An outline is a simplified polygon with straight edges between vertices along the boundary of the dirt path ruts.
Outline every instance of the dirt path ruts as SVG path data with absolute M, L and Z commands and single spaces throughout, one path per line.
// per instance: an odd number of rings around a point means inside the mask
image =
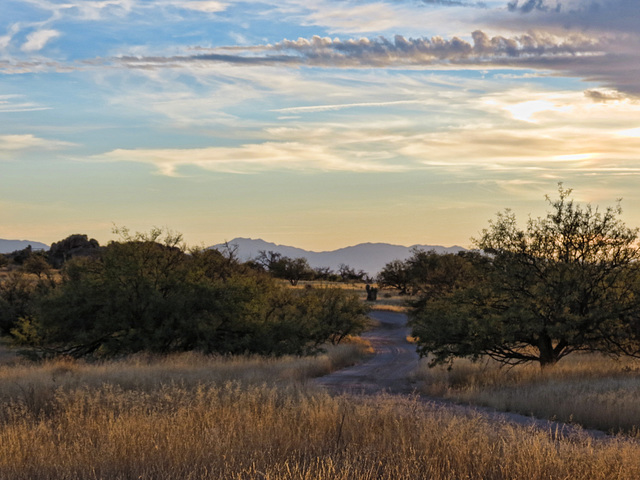
M 373 356 L 363 362 L 316 379 L 316 383 L 337 394 L 372 395 L 383 393 L 405 396 L 416 393 L 408 378 L 409 373 L 417 367 L 419 359 L 415 346 L 406 341 L 410 331 L 405 314 L 385 311 L 374 311 L 369 315 L 380 323 L 379 327 L 362 335 L 362 337 L 370 341 L 375 352 Z M 510 422 L 528 426 L 534 426 L 548 431 L 555 437 L 566 437 L 584 433 L 594 438 L 612 438 L 604 432 L 596 430 L 584 430 L 568 424 L 530 417 L 510 412 L 502 412 L 486 407 L 457 404 L 449 400 L 419 395 L 420 399 L 435 406 L 449 408 L 463 415 L 485 415 L 499 422 Z
M 407 325 L 407 318 L 405 314 L 392 312 L 374 311 L 369 315 L 375 320 L 379 322 L 380 327 L 361 335 L 370 342 L 375 351 L 374 355 L 366 361 L 338 371 L 317 379 L 318 383 L 337 393 L 372 394 L 381 392 L 410 394 L 413 390 L 407 378 L 408 374 L 417 366 L 419 357 L 416 352 L 415 346 L 410 344 L 406 339 L 411 332 Z

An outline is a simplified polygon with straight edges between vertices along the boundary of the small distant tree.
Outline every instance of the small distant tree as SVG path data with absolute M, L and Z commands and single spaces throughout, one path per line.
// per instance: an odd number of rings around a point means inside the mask
M 43 275 L 48 277 L 51 272 L 51 267 L 45 258 L 43 254 L 33 254 L 24 261 L 22 267 L 23 271 L 29 273 L 34 274 L 40 279 Z
M 466 263 L 454 268 L 465 272 L 444 283 L 446 288 L 425 290 L 410 312 L 410 319 L 421 355 L 432 354 L 431 364 L 447 362 L 457 357 L 477 358 L 483 354 L 507 364 L 537 362 L 544 368 L 555 364 L 564 357 L 576 351 L 597 351 L 615 355 L 640 355 L 640 251 L 637 244 L 638 229 L 629 229 L 619 218 L 621 207 L 610 207 L 602 211 L 595 207 L 577 205 L 570 197 L 571 191 L 560 186 L 558 200 L 548 200 L 552 210 L 544 217 L 529 220 L 525 228 L 518 227 L 515 216 L 508 210 L 498 216 L 474 243 L 486 254 L 461 257 Z
M 309 265 L 306 258 L 298 258 L 292 259 L 285 257 L 280 261 L 283 262 L 283 278 L 289 281 L 292 286 L 296 286 L 300 280 L 309 280 L 313 278 L 313 271 Z
M 15 251 L 8 255 L 11 260 L 12 260 L 15 265 L 21 265 L 34 254 L 31 244 L 24 248 L 25 249 Z
M 296 286 L 300 280 L 308 280 L 313 278 L 314 273 L 308 263 L 307 259 L 302 257 L 292 259 L 279 253 L 271 251 L 268 252 L 260 251 L 258 256 L 256 262 L 264 267 L 274 277 L 288 280 L 292 286 Z
M 385 265 L 385 266 L 380 272 L 377 277 L 377 283 L 380 288 L 394 288 L 398 290 L 400 295 L 407 295 L 411 292 L 412 274 L 409 263 L 401 260 L 393 260 Z
M 317 267 L 313 269 L 313 279 L 317 280 L 326 281 L 337 281 L 341 278 L 329 267 Z
M 356 270 L 348 265 L 343 263 L 339 265 L 338 269 L 338 273 L 340 277 L 343 282 L 350 282 L 359 281 L 369 283 L 373 281 L 367 274 L 364 270 Z
M 254 259 L 255 263 L 262 266 L 265 271 L 271 271 L 278 263 L 282 257 L 282 254 L 272 251 L 268 251 L 260 250 L 257 257 Z

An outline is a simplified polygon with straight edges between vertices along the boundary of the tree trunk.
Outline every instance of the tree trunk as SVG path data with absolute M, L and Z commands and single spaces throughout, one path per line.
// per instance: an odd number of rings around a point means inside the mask
M 555 351 L 554 351 L 552 339 L 546 335 L 541 335 L 538 340 L 539 360 L 540 366 L 542 370 L 553 367 L 557 363 L 558 359 Z

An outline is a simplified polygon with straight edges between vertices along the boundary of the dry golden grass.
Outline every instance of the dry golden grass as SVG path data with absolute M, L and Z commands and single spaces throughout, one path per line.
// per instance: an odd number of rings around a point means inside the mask
M 140 356 L 118 361 L 90 364 L 63 359 L 36 365 L 17 364 L 0 368 L 0 479 L 22 480 L 81 479 L 265 479 L 371 480 L 375 479 L 486 480 L 528 479 L 629 480 L 640 478 L 640 443 L 621 437 L 599 442 L 583 434 L 559 439 L 551 432 L 493 421 L 476 414 L 465 415 L 413 399 L 384 396 L 365 398 L 345 396 L 333 397 L 305 380 L 343 363 L 352 362 L 360 350 L 358 343 L 331 348 L 326 355 L 313 358 L 208 357 L 191 353 L 161 358 Z
M 346 479 L 479 479 L 487 480 L 512 479 L 637 479 L 640 475 L 640 446 L 633 441 L 620 439 L 600 443 L 580 436 L 571 440 L 554 439 L 550 433 L 506 424 L 495 424 L 479 416 L 462 416 L 416 401 L 384 397 L 369 399 L 338 397 L 292 385 L 282 388 L 229 382 L 220 386 L 204 385 L 191 389 L 176 385 L 160 387 L 151 391 L 130 391 L 108 384 L 95 388 L 82 387 L 67 392 L 59 391 L 47 412 L 35 415 L 20 401 L 4 405 L 0 433 L 0 478 L 21 479 Z
M 440 396 L 458 401 L 488 406 L 504 411 L 513 411 L 538 417 L 576 423 L 588 428 L 594 428 L 606 431 L 635 433 L 640 425 L 640 361 L 633 359 L 616 359 L 596 354 L 575 354 L 564 359 L 553 368 L 542 371 L 536 364 L 502 369 L 497 362 L 486 360 L 475 363 L 465 360 L 457 360 L 451 370 L 441 367 L 429 369 L 424 361 L 412 377 L 420 384 L 420 391 L 429 395 Z
M 294 289 L 317 288 L 338 288 L 356 294 L 360 300 L 364 302 L 367 298 L 366 287 L 367 284 L 363 282 L 335 282 L 314 280 L 310 281 L 301 281 L 295 286 L 291 286 L 289 282 L 285 280 L 280 280 L 281 285 Z M 404 313 L 408 312 L 407 301 L 413 297 L 403 295 L 399 295 L 397 290 L 393 289 L 386 289 L 384 290 L 378 290 L 377 302 L 367 302 L 367 305 L 373 310 L 387 311 Z
M 405 313 L 408 311 L 408 307 L 401 305 L 395 305 L 376 302 L 371 304 L 371 309 L 378 311 L 385 311 L 401 313 Z
M 34 407 L 35 411 L 46 406 L 59 390 L 70 391 L 79 388 L 95 389 L 107 384 L 126 390 L 145 392 L 150 392 L 167 385 L 174 385 L 190 389 L 205 384 L 222 384 L 232 381 L 244 384 L 255 384 L 267 382 L 274 385 L 301 382 L 353 364 L 371 351 L 370 344 L 358 338 L 349 338 L 346 343 L 335 346 L 328 346 L 326 353 L 311 357 L 293 357 L 267 358 L 256 356 L 208 356 L 196 353 L 187 353 L 161 357 L 145 355 L 136 355 L 122 360 L 96 363 L 88 363 L 66 358 L 57 359 L 38 364 L 27 362 L 0 366 L 0 402 L 9 402 L 17 399 Z

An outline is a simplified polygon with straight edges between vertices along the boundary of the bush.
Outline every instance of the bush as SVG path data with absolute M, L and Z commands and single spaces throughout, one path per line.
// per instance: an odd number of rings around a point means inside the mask
M 316 352 L 327 340 L 338 344 L 346 335 L 358 333 L 365 327 L 365 310 L 357 298 L 339 290 L 293 291 L 282 286 L 267 274 L 255 271 L 214 250 L 186 252 L 179 235 L 168 234 L 161 242 L 162 231 L 154 230 L 148 235 L 130 236 L 125 230 L 122 240 L 108 244 L 96 258 L 75 258 L 65 263 L 60 284 L 41 295 L 35 305 L 36 316 L 22 320 L 15 330 L 15 337 L 37 349 L 44 355 L 111 356 L 142 351 L 161 353 L 191 350 L 232 354 L 249 352 L 267 355 L 302 354 Z

